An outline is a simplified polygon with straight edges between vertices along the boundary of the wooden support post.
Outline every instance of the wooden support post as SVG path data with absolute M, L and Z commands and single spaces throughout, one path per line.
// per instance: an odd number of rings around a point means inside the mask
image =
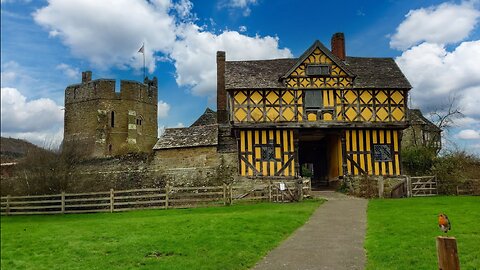
M 437 236 L 436 241 L 438 261 L 438 269 L 443 270 L 459 270 L 460 268 L 456 239 L 452 237 Z
M 113 213 L 114 211 L 114 190 L 112 189 L 110 189 L 110 212 Z
M 6 208 L 6 215 L 8 216 L 10 212 L 10 195 L 7 195 Z
M 378 181 L 378 197 L 380 198 L 384 198 L 384 178 L 383 176 L 379 176 Z
M 61 195 L 61 212 L 62 214 L 65 213 L 65 192 L 62 192 Z
M 411 180 L 410 176 L 406 176 L 407 193 L 407 197 L 412 197 L 412 192 L 411 188 L 412 188 L 411 184 Z
M 230 183 L 229 186 L 229 204 L 230 206 L 233 202 L 233 183 Z
M 166 183 L 165 192 L 165 209 L 168 209 L 169 205 L 169 198 L 170 188 L 168 180 Z

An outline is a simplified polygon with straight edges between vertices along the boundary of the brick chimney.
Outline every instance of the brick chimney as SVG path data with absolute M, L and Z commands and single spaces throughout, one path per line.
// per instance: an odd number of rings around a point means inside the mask
M 82 73 L 82 83 L 86 83 L 92 80 L 92 72 L 90 71 L 85 71 L 83 72 Z
M 338 32 L 340 33 L 336 33 L 332 36 L 331 43 L 331 50 L 333 54 L 343 61 L 345 61 L 346 57 L 345 42 L 344 33 L 342 33 Z
M 228 124 L 227 101 L 227 97 L 225 87 L 225 51 L 217 51 L 216 57 L 217 69 L 217 124 Z

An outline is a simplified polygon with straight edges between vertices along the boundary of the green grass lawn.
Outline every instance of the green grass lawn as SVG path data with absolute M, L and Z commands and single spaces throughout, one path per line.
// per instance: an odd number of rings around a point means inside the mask
M 1 269 L 162 269 L 247 269 L 252 266 L 261 258 L 306 221 L 316 208 L 320 205 L 322 201 L 305 201 L 301 203 L 281 204 L 265 203 L 224 207 L 166 210 L 154 210 L 107 214 L 80 214 L 74 215 L 1 217 Z
M 371 200 L 368 206 L 368 224 L 367 235 L 365 244 L 368 258 L 367 269 L 437 269 L 436 241 L 435 237 L 442 234 L 438 228 L 438 214 L 442 212 L 447 214 L 452 224 L 452 229 L 447 236 L 456 236 L 461 267 L 463 269 L 480 269 L 480 197 L 452 197 L 413 198 L 405 199 Z

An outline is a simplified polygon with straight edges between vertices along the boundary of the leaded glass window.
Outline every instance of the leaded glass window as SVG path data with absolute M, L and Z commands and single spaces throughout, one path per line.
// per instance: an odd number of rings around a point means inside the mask
M 373 147 L 373 153 L 374 161 L 382 162 L 383 161 L 392 161 L 392 145 L 390 144 L 374 144 Z

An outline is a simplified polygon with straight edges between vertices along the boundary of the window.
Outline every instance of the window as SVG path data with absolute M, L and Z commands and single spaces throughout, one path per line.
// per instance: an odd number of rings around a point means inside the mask
M 330 75 L 330 66 L 328 65 L 308 65 L 306 68 L 306 75 L 309 76 L 326 76 Z
M 111 122 L 111 127 L 114 127 L 115 121 L 115 114 L 113 110 L 111 113 L 111 120 L 110 118 Z
M 310 91 L 305 91 L 305 102 L 304 100 L 305 107 L 306 109 L 313 108 L 321 108 L 323 104 L 322 97 L 322 92 L 318 90 L 308 90 Z
M 374 144 L 373 147 L 373 153 L 374 161 L 381 162 L 388 161 L 392 161 L 392 146 L 389 144 Z
M 136 124 L 138 125 L 142 125 L 142 120 L 143 119 L 139 118 L 137 119 L 136 120 Z
M 275 146 L 272 141 L 269 141 L 267 145 L 265 145 L 261 146 L 261 160 L 264 161 L 275 161 Z

